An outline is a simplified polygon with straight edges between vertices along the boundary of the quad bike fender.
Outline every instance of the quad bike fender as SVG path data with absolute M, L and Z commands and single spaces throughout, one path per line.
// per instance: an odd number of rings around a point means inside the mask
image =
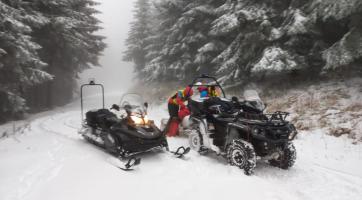
M 230 123 L 228 124 L 227 133 L 227 137 L 225 145 L 230 143 L 235 139 L 242 139 L 248 141 L 250 141 L 250 128 L 247 126 L 240 124 L 234 123 Z

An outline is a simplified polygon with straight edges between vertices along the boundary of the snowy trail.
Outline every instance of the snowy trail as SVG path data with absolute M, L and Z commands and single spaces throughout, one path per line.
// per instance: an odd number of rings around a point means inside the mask
M 295 167 L 287 171 L 271 167 L 264 163 L 259 162 L 254 176 L 245 176 L 242 171 L 234 167 L 228 166 L 225 160 L 212 154 L 205 156 L 199 155 L 195 152 L 191 152 L 185 160 L 177 159 L 164 152 L 155 152 L 142 155 L 142 163 L 134 172 L 124 172 L 114 167 L 109 163 L 118 161 L 101 150 L 85 142 L 77 133 L 80 123 L 80 113 L 76 103 L 31 121 L 31 130 L 15 139 L 11 138 L 0 140 L 0 200 L 35 200 L 50 199 L 54 200 L 107 199 L 207 199 L 272 199 L 321 200 L 319 199 L 354 200 L 361 199 L 362 193 L 362 145 L 353 145 L 345 138 L 333 138 L 318 132 L 311 134 L 303 132 L 296 142 L 298 157 Z M 158 121 L 167 114 L 165 110 L 157 106 L 150 110 L 151 116 Z M 175 148 L 180 145 L 187 145 L 187 138 L 174 138 L 169 140 L 171 148 Z

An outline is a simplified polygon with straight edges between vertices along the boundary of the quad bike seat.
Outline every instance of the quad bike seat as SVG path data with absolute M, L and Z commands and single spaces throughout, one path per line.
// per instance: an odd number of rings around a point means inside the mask
M 230 116 L 237 112 L 232 102 L 231 102 L 227 100 L 216 97 L 212 97 L 204 101 L 204 109 L 205 107 L 207 111 L 205 111 L 209 113 L 213 113 L 215 112 L 222 115 L 223 116 Z
M 204 106 L 203 101 L 189 100 L 188 105 L 188 107 L 193 114 L 194 115 L 198 115 L 196 116 L 203 114 L 204 112 Z

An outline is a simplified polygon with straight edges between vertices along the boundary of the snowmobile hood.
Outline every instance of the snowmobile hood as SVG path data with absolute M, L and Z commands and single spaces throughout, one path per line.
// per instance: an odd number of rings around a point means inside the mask
M 130 126 L 125 127 L 123 126 L 114 126 L 113 128 L 112 126 L 112 131 L 116 134 L 127 134 L 127 135 L 143 139 L 156 139 L 162 137 L 163 137 L 163 134 L 162 133 L 157 127 L 153 126 L 134 126 L 136 127 Z

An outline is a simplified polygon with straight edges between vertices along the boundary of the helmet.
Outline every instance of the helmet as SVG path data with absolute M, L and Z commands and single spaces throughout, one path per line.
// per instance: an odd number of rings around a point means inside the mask
M 204 90 L 200 92 L 200 97 L 203 98 L 208 97 L 208 91 L 206 90 Z
M 185 97 L 191 97 L 193 95 L 193 91 L 192 87 L 188 86 L 184 89 L 184 91 L 183 92 Z

